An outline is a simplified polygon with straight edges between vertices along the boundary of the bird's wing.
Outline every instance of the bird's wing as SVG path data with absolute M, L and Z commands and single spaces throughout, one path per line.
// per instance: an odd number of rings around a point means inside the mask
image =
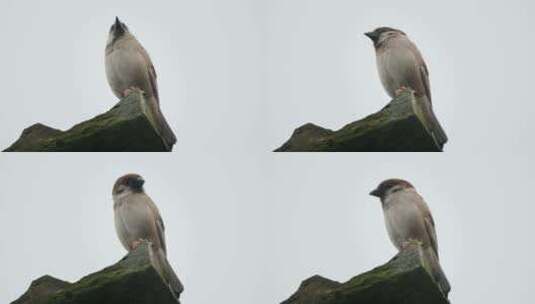
M 164 253 L 166 253 L 165 231 L 165 228 L 163 220 L 156 205 L 155 204 L 149 197 L 148 199 L 148 205 L 152 212 L 156 221 L 156 225 L 157 235 Z
M 420 82 L 423 86 L 423 92 L 419 92 L 426 95 L 430 103 L 432 99 L 431 96 L 431 92 L 429 80 L 429 72 L 426 64 L 418 48 L 413 42 L 407 39 L 402 41 L 402 42 L 410 51 L 415 61 L 418 70 L 416 71 L 417 75 L 421 80 Z M 415 89 L 417 88 L 412 88 Z
M 438 258 L 438 246 L 434 220 L 430 211 L 425 201 L 420 195 L 416 194 L 415 201 L 419 209 L 423 216 L 424 220 L 425 227 L 431 246 L 435 252 L 435 253 Z
M 411 73 L 411 82 L 415 85 L 414 89 L 421 94 L 426 96 L 428 101 L 423 106 L 423 113 L 428 124 L 429 131 L 431 132 L 434 139 L 442 150 L 442 147 L 448 140 L 447 136 L 435 115 L 432 108 L 432 99 L 429 78 L 429 72 L 426 64 L 420 52 L 414 43 L 407 39 L 402 41 L 403 45 L 407 47 L 412 55 L 416 65 L 416 69 L 415 73 Z
M 431 93 L 429 79 L 429 73 L 426 64 L 422 60 L 422 64 L 419 68 L 420 76 L 422 80 L 424 87 L 425 93 L 428 98 L 429 102 L 432 103 Z
M 438 246 L 436 233 L 434 223 L 434 221 L 430 213 L 424 218 L 425 220 L 425 224 L 427 232 L 428 233 L 432 248 L 433 248 L 438 259 Z
M 162 113 L 159 107 L 159 96 L 157 82 L 157 76 L 156 72 L 149 55 L 142 45 L 138 43 L 140 53 L 143 58 L 146 63 L 147 61 L 150 86 L 152 91 L 152 95 L 156 99 L 156 103 L 153 110 L 156 112 L 158 120 L 160 124 L 160 130 L 164 139 L 166 140 L 166 145 L 172 147 L 173 144 L 176 143 L 176 137 Z
M 151 85 L 151 86 L 153 89 L 153 93 L 159 105 L 159 96 L 156 78 L 157 78 L 156 72 L 154 67 L 152 63 L 150 63 L 149 73 L 149 77 Z
M 140 43 L 139 48 L 141 55 L 148 66 L 148 70 L 149 78 L 152 90 L 152 93 L 158 103 L 159 103 L 159 96 L 157 82 L 157 75 L 155 69 L 148 53 L 143 47 Z

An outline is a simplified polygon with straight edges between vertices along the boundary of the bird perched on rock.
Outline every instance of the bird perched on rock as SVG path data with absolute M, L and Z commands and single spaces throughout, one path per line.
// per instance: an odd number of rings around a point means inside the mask
M 140 90 L 145 94 L 148 105 L 156 116 L 157 129 L 162 137 L 167 148 L 171 150 L 172 146 L 176 143 L 176 137 L 167 122 L 160 109 L 159 98 L 155 69 L 147 52 L 134 36 L 130 32 L 127 26 L 116 17 L 115 23 L 111 26 L 105 52 L 105 59 L 106 73 L 109 84 L 114 94 L 119 98 L 124 98 L 133 91 Z
M 420 242 L 429 263 L 433 277 L 442 291 L 447 296 L 451 288 L 449 283 L 439 263 L 438 246 L 434 220 L 426 203 L 413 186 L 407 181 L 399 179 L 389 179 L 384 181 L 374 190 L 369 194 L 380 198 L 382 205 L 386 226 L 390 239 L 396 248 L 401 252 L 412 241 L 416 241 Z
M 146 241 L 150 242 L 151 258 L 156 269 L 175 297 L 178 300 L 183 290 L 183 286 L 167 259 L 166 252 L 166 246 L 164 224 L 157 207 L 150 197 L 145 193 L 143 188 L 144 182 L 143 178 L 136 174 L 128 174 L 121 177 L 115 182 L 112 193 L 114 204 L 114 215 L 116 231 L 121 242 L 125 249 L 129 252 L 133 251 L 142 241 Z
M 448 138 L 438 121 L 432 109 L 431 94 L 429 80 L 429 73 L 425 62 L 420 52 L 416 46 L 403 31 L 388 27 L 380 27 L 372 31 L 364 34 L 373 41 L 376 53 L 377 66 L 381 82 L 390 97 L 394 98 L 405 90 L 412 90 L 418 98 L 425 97 L 423 104 L 423 114 L 429 125 L 429 131 L 434 138 L 436 143 L 441 147 L 447 142 Z

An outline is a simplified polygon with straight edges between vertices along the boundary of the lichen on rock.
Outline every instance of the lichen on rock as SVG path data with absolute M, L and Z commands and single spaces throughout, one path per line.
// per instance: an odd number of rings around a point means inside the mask
M 41 124 L 35 124 L 25 129 L 19 139 L 4 151 L 9 152 L 145 152 L 172 151 L 172 144 L 167 143 L 159 133 L 154 118 L 156 114 L 151 112 L 152 108 L 147 106 L 145 97 L 141 91 L 133 91 L 132 93 L 120 101 L 110 110 L 91 119 L 78 124 L 66 131 L 57 130 Z
M 412 92 L 404 92 L 394 99 L 380 111 L 357 121 L 348 124 L 339 130 L 335 131 L 327 129 L 308 123 L 296 129 L 289 140 L 274 152 L 408 152 L 412 151 L 431 152 L 437 152 L 442 151 L 444 143 L 437 142 L 430 130 L 430 120 L 420 114 L 424 111 L 421 103 Z
M 77 282 L 71 284 L 54 278 L 50 276 L 45 276 L 33 282 L 27 292 L 11 304 L 92 304 L 96 303 L 119 304 L 144 304 L 155 303 L 164 304 L 179 303 L 173 295 L 152 264 L 150 254 L 150 246 L 149 242 L 143 242 L 138 248 L 127 255 L 117 263 L 102 270 L 86 276 Z
M 281 304 L 385 304 L 412 303 L 441 304 L 449 303 L 446 294 L 445 296 L 433 279 L 428 269 L 419 243 L 413 243 L 389 262 L 372 270 L 356 276 L 345 283 L 341 283 L 318 276 L 314 276 L 304 281 L 296 292 L 288 299 Z

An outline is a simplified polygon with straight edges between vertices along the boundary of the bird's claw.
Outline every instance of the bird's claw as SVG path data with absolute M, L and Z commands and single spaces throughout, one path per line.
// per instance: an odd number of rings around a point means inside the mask
M 136 250 L 137 248 L 143 241 L 144 240 L 141 239 L 133 241 L 131 245 L 132 249 L 132 250 Z
M 405 92 L 412 92 L 410 93 L 414 92 L 413 90 L 407 87 L 403 86 L 402 86 L 395 91 L 395 96 L 398 96 Z
M 126 97 L 132 93 L 137 91 L 138 92 L 142 93 L 143 95 L 144 91 L 137 87 L 131 87 L 126 89 L 123 92 L 123 97 Z

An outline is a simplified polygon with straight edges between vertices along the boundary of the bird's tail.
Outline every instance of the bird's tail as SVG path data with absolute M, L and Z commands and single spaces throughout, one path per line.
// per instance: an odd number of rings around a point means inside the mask
M 157 116 L 155 117 L 157 124 L 157 130 L 164 141 L 167 148 L 171 150 L 172 146 L 176 143 L 177 139 L 174 133 L 168 123 L 160 108 L 158 100 L 154 97 L 151 97 L 155 100 L 151 100 L 150 103 L 152 106 L 152 112 Z
M 420 97 L 421 101 L 419 103 L 421 107 L 423 117 L 422 117 L 425 121 L 426 127 L 430 133 L 436 143 L 441 149 L 448 140 L 448 138 L 445 132 L 434 113 L 431 102 L 425 95 Z
M 434 280 L 437 284 L 442 292 L 445 296 L 447 298 L 449 291 L 450 293 L 451 288 L 450 284 L 447 278 L 440 265 L 438 257 L 435 252 L 433 248 L 429 247 L 425 250 L 425 255 L 428 262 L 429 267 Z
M 431 125 L 431 133 L 435 140 L 439 145 L 441 148 L 448 140 L 448 138 L 446 134 L 435 115 L 433 110 L 431 109 L 433 108 L 429 108 L 429 113 Z
M 183 285 L 168 261 L 165 252 L 160 248 L 157 249 L 153 248 L 152 252 L 153 260 L 153 264 L 155 268 L 162 278 L 164 282 L 168 285 L 169 289 L 179 304 L 180 295 L 184 289 Z

